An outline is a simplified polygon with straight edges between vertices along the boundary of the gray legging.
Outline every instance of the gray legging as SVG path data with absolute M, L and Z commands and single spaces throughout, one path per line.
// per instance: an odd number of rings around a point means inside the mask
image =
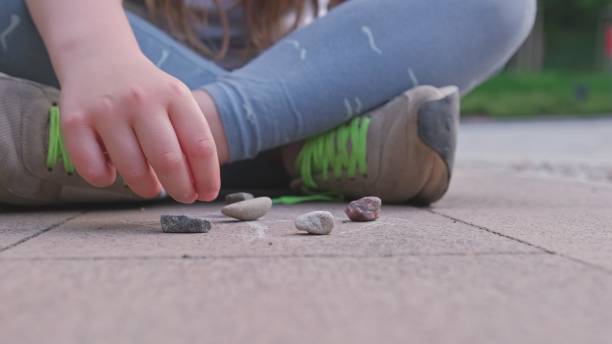
M 228 139 L 231 160 L 236 161 L 255 157 L 258 153 L 323 132 L 384 103 L 404 91 L 418 84 L 439 86 L 456 85 L 465 93 L 500 69 L 526 38 L 533 24 L 536 8 L 536 0 L 350 0 L 309 25 L 290 34 L 242 68 L 229 72 L 192 51 L 137 15 L 127 13 L 137 39 L 145 55 L 165 71 L 181 80 L 193 89 L 202 88 L 209 92 L 217 104 Z M 58 85 L 45 48 L 31 20 L 23 0 L 3 0 L 0 4 L 0 71 L 46 84 Z

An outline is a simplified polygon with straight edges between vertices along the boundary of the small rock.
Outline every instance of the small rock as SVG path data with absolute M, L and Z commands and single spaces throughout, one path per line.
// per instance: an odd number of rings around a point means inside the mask
M 272 205 L 272 200 L 268 197 L 259 197 L 257 198 L 251 199 L 238 202 L 228 205 L 222 208 L 221 211 L 224 215 L 240 220 L 245 221 L 257 220 L 263 216 L 271 209 Z
M 361 222 L 372 221 L 378 219 L 382 203 L 381 199 L 373 196 L 369 196 L 350 202 L 345 211 L 346 214 L 351 221 Z
M 228 194 L 225 198 L 225 203 L 227 204 L 231 204 L 246 200 L 253 199 L 254 197 L 252 194 L 244 192 L 238 192 L 240 193 L 236 193 Z
M 207 233 L 211 228 L 211 223 L 207 220 L 186 215 L 162 215 L 160 219 L 161 224 L 163 232 L 170 233 Z
M 308 213 L 298 216 L 295 220 L 295 225 L 298 230 L 307 232 L 311 234 L 321 235 L 325 235 L 330 234 L 334 226 L 334 217 L 330 212 L 326 211 L 316 211 Z

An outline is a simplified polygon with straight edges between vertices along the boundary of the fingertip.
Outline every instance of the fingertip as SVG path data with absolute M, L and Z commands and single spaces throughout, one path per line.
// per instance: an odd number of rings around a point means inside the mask
M 197 199 L 201 202 L 210 202 L 214 201 L 218 198 L 219 192 L 219 190 L 215 191 L 206 193 L 200 194 L 200 197 Z
M 212 164 L 212 167 L 210 161 L 204 169 L 205 172 L 201 175 L 208 177 L 206 178 L 200 178 L 199 184 L 197 180 L 196 183 L 200 196 L 199 200 L 203 202 L 211 202 L 217 199 L 221 189 L 221 185 L 220 170 L 218 164 Z
M 196 202 L 200 198 L 198 194 L 196 193 L 195 192 L 192 196 L 181 199 L 177 198 L 173 198 L 178 202 L 184 204 L 192 204 Z
M 196 202 L 200 197 L 198 193 L 196 193 L 195 195 L 194 193 L 194 197 L 191 200 L 189 204 L 192 204 Z
M 93 165 L 96 164 L 89 164 L 89 166 L 79 169 L 77 166 L 77 171 L 82 178 L 90 184 L 96 187 L 101 188 L 105 188 L 111 186 L 115 182 L 117 177 L 116 170 L 110 166 L 106 166 L 106 168 L 101 168 Z
M 169 192 L 169 196 L 176 201 L 182 204 L 192 204 L 196 202 L 199 198 L 200 197 L 197 191 L 194 189 L 188 190 L 190 191 L 180 193 L 172 192 L 167 189 L 165 190 Z
M 76 116 L 73 116 L 68 118 L 64 124 L 70 135 L 64 134 L 63 136 L 65 147 L 75 167 L 78 174 L 88 183 L 96 187 L 102 188 L 107 187 L 113 184 L 117 177 L 116 171 L 114 167 L 105 156 L 95 131 L 90 127 L 83 125 L 83 120 Z
M 140 196 L 146 199 L 153 199 L 158 197 L 162 194 L 162 190 L 161 185 L 158 183 L 156 184 L 150 188 L 141 191 Z
M 124 182 L 129 186 L 133 193 L 145 199 L 154 199 L 162 196 L 164 191 L 161 184 L 155 175 L 149 167 L 149 171 L 145 172 L 141 177 L 135 178 L 129 178 L 131 182 L 124 178 Z

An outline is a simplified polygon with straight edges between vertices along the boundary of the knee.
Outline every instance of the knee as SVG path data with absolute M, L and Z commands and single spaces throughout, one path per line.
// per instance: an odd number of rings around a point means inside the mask
M 497 45 L 498 51 L 502 51 L 511 56 L 522 44 L 526 40 L 532 29 L 534 24 L 537 12 L 537 0 L 514 0 L 510 1 L 506 0 L 486 0 L 482 2 L 486 8 L 485 16 L 489 18 L 490 27 L 485 28 L 491 36 L 490 39 Z
M 455 48 L 469 58 L 459 59 L 461 71 L 457 81 L 452 81 L 460 87 L 463 94 L 467 93 L 474 87 L 501 69 L 521 46 L 528 36 L 534 25 L 537 9 L 537 0 L 439 0 L 451 3 L 454 11 L 451 18 L 457 18 L 455 24 L 458 28 L 456 36 Z

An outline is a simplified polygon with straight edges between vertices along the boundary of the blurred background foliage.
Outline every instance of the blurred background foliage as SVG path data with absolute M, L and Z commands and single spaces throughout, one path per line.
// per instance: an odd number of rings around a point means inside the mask
M 533 31 L 528 40 L 510 62 L 504 71 L 465 97 L 463 103 L 463 114 L 496 117 L 532 116 L 549 114 L 560 115 L 591 115 L 612 114 L 612 56 L 606 54 L 607 42 L 612 34 L 612 0 L 540 0 L 538 18 Z

